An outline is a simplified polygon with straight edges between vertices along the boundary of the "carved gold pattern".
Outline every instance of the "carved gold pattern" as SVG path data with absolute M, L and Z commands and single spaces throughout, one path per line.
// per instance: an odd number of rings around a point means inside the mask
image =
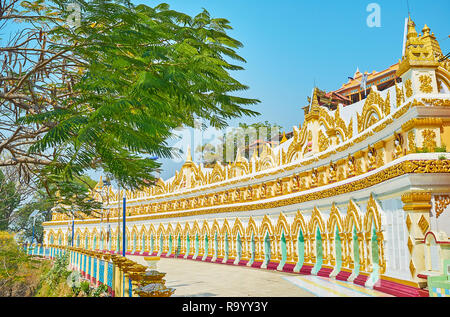
M 423 131 L 422 129 L 423 144 L 423 148 L 427 148 L 429 151 L 434 152 L 434 150 L 436 147 L 436 133 L 432 130 L 428 129 L 424 129 Z
M 412 131 L 411 130 L 408 134 L 408 147 L 409 153 L 413 153 L 415 152 L 417 147 L 415 143 L 415 133 Z
M 429 224 L 427 220 L 424 216 L 425 215 L 421 215 L 420 219 L 418 223 L 419 227 L 421 230 L 423 234 L 425 234 L 429 226 Z
M 411 237 L 408 237 L 408 241 L 407 245 L 409 250 L 409 253 L 412 254 L 412 251 L 414 246 L 412 242 Z
M 407 98 L 409 98 L 413 95 L 412 84 L 411 80 L 409 79 L 407 79 L 404 84 L 404 86 L 406 90 L 406 92 L 405 93 Z
M 437 106 L 446 107 L 450 106 L 450 99 L 430 99 L 422 98 L 423 102 L 431 106 Z
M 410 232 L 411 230 L 412 223 L 410 214 L 407 214 L 406 223 L 408 231 Z
M 440 216 L 444 211 L 450 203 L 450 195 L 437 195 L 433 198 L 435 198 L 435 206 L 436 218 L 439 218 Z
M 414 279 L 415 275 L 416 269 L 413 263 L 412 259 L 411 258 L 409 267 L 411 275 Z
M 418 77 L 421 84 L 420 89 L 421 92 L 426 93 L 431 93 L 433 90 L 432 85 L 431 87 L 432 80 L 430 76 L 426 75 L 422 75 Z
M 239 206 L 218 206 L 213 209 L 199 209 L 167 214 L 154 214 L 130 217 L 127 221 L 138 221 L 145 220 L 195 216 L 204 214 L 217 213 L 235 212 L 255 210 L 276 208 L 335 196 L 364 189 L 402 175 L 415 173 L 419 174 L 426 173 L 450 173 L 450 160 L 431 160 L 429 161 L 420 160 L 416 161 L 405 161 L 395 165 L 385 168 L 374 174 L 361 179 L 346 183 L 341 185 L 337 184 L 332 188 L 318 191 L 289 198 L 281 198 L 274 201 L 266 202 L 262 199 L 258 204 L 242 204 Z M 417 193 L 411 194 L 409 193 L 402 196 L 402 201 L 408 202 L 418 198 L 430 201 L 431 197 L 431 193 Z M 51 222 L 44 223 L 44 226 L 52 226 L 62 224 L 67 225 L 67 221 L 59 222 Z M 75 223 L 100 223 L 99 219 L 88 220 L 80 221 Z M 118 220 L 110 218 L 109 222 L 112 223 Z M 307 190 L 303 185 L 302 190 Z
M 319 132 L 318 138 L 319 136 L 319 151 L 322 152 L 327 150 L 330 144 L 329 140 L 324 134 L 321 129 Z
M 383 100 L 380 93 L 374 90 L 372 90 L 367 97 L 365 102 L 363 108 L 361 115 L 357 113 L 358 128 L 358 132 L 360 133 L 385 117 L 390 114 L 390 98 L 388 93 L 386 100 Z
M 405 100 L 404 95 L 403 86 L 400 90 L 400 88 L 398 88 L 397 84 L 395 84 L 396 90 L 396 107 L 398 108 L 404 101 Z

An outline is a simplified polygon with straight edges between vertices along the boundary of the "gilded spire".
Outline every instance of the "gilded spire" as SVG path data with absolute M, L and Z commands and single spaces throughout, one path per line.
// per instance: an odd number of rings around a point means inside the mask
M 188 146 L 187 151 L 186 162 L 192 162 L 191 150 L 190 146 Z
M 281 139 L 280 144 L 282 144 L 286 142 L 287 140 L 287 138 L 285 132 L 283 132 L 282 141 Z
M 410 16 L 408 19 L 406 41 L 404 49 L 404 54 L 400 62 L 396 75 L 399 77 L 401 76 L 413 67 L 423 67 L 434 68 L 439 66 L 437 59 L 437 57 L 443 55 L 438 42 L 432 32 L 430 35 L 430 29 L 426 24 L 422 30 L 423 34 L 419 36 L 415 28 L 416 24 L 412 20 Z
M 236 157 L 235 162 L 241 162 L 242 160 L 241 152 L 239 148 L 237 151 L 237 153 Z
M 408 27 L 407 38 L 409 41 L 411 37 L 416 38 L 417 36 L 418 35 L 416 30 L 415 27 L 416 26 L 413 20 L 409 16 L 408 23 Z
M 103 183 L 102 176 L 100 176 L 100 179 L 97 185 L 98 188 L 102 188 L 103 187 Z
M 424 36 L 430 35 L 430 28 L 425 24 L 424 28 L 422 30 Z
M 315 88 L 313 94 L 313 98 L 311 106 L 311 111 L 314 108 L 318 107 L 319 105 L 317 94 L 317 88 Z

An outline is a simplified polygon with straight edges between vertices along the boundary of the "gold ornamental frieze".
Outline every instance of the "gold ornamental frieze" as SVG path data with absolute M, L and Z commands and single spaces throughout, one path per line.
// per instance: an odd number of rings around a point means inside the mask
M 134 216 L 127 219 L 131 222 L 147 220 L 173 218 L 194 216 L 219 213 L 241 212 L 264 209 L 270 209 L 308 202 L 336 196 L 365 189 L 397 177 L 408 174 L 441 173 L 450 173 L 450 160 L 413 160 L 402 162 L 361 179 L 339 185 L 337 182 L 335 187 L 324 190 L 320 190 L 310 193 L 288 198 L 279 197 L 279 199 L 268 202 L 263 199 L 249 203 L 243 203 L 238 206 L 227 206 L 204 209 L 198 209 L 166 214 L 154 214 L 142 216 Z M 410 208 L 431 208 L 431 193 L 426 193 L 419 192 L 415 193 L 409 193 L 402 196 L 402 201 L 405 203 L 415 202 Z M 57 222 L 54 221 L 45 223 L 46 226 L 66 225 L 67 221 Z M 82 221 L 83 224 L 98 223 L 99 219 L 88 220 Z M 114 222 L 114 218 L 109 221 Z

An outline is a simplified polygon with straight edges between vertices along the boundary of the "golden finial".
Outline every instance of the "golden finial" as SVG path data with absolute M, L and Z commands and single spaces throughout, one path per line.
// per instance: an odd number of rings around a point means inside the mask
M 188 146 L 186 160 L 186 162 L 192 162 L 191 150 L 190 146 Z
M 424 28 L 422 30 L 424 36 L 427 35 L 431 34 L 430 33 L 430 28 L 425 24 Z
M 317 94 L 317 88 L 315 88 L 313 94 L 313 100 L 311 106 L 311 108 L 318 107 L 319 105 Z
M 239 162 L 243 159 L 242 158 L 240 151 L 240 148 L 239 150 L 238 148 L 236 157 L 235 162 Z
M 103 187 L 103 183 L 102 176 L 100 176 L 100 179 L 97 185 L 98 188 L 102 188 Z
M 282 144 L 286 142 L 287 140 L 287 138 L 285 132 L 283 132 L 282 141 L 281 139 L 280 144 Z
M 410 16 L 409 18 L 408 23 L 408 30 L 407 37 L 408 41 L 411 37 L 417 37 L 417 32 L 415 28 L 416 24 L 415 26 L 414 20 L 413 22 Z

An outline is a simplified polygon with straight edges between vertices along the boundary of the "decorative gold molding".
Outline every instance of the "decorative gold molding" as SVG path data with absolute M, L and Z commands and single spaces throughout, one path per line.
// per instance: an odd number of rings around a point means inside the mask
M 414 118 L 408 121 L 402 125 L 402 131 L 407 132 L 414 128 L 423 127 L 441 127 L 443 123 L 443 119 L 438 117 L 431 117 L 427 118 Z
M 239 206 L 233 206 L 219 207 L 212 209 L 200 209 L 176 213 L 139 216 L 128 218 L 128 222 L 147 220 L 194 216 L 215 213 L 239 212 L 264 209 L 270 209 L 280 207 L 337 196 L 343 194 L 364 189 L 405 174 L 442 173 L 450 173 L 450 160 L 433 160 L 429 161 L 420 160 L 416 161 L 405 161 L 390 167 L 384 169 L 374 174 L 359 180 L 340 185 L 336 182 L 336 186 L 332 188 L 298 196 L 289 198 L 281 198 L 275 201 L 265 202 L 263 198 L 256 203 L 251 204 L 247 203 Z M 431 209 L 431 193 L 427 192 L 413 192 L 402 195 L 402 201 L 405 203 L 417 203 L 405 208 L 413 208 L 410 210 L 424 209 Z M 60 222 L 46 222 L 43 226 L 67 225 L 68 221 L 62 221 Z M 76 222 L 86 224 L 95 223 L 99 223 L 98 219 Z M 110 219 L 111 224 L 118 220 Z
M 419 88 L 422 93 L 431 93 L 433 90 L 432 85 L 431 87 L 432 80 L 430 76 L 428 75 L 422 75 L 418 77 L 421 84 L 420 88 Z
M 446 107 L 450 106 L 450 99 L 431 99 L 423 98 L 422 101 L 431 106 L 437 106 Z
M 450 203 L 450 195 L 436 195 L 435 197 L 434 195 L 435 205 L 436 218 L 439 218 L 440 216 L 444 211 Z
M 404 84 L 404 86 L 406 90 L 406 92 L 405 93 L 407 98 L 409 98 L 413 95 L 412 84 L 411 80 L 409 79 L 407 79 Z
M 429 129 L 424 129 L 423 131 L 422 129 L 423 144 L 423 148 L 426 148 L 433 153 L 437 145 L 436 142 L 436 134 L 433 130 Z
M 428 228 L 429 228 L 429 223 L 426 218 L 425 218 L 423 214 L 422 214 L 419 220 L 418 225 L 422 232 L 422 234 L 424 234 L 426 233 Z

